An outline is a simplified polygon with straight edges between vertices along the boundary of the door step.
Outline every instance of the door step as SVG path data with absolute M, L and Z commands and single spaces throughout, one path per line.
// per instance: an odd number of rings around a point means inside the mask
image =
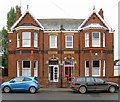
M 48 87 L 57 88 L 58 86 L 58 82 L 49 82 L 48 85 Z

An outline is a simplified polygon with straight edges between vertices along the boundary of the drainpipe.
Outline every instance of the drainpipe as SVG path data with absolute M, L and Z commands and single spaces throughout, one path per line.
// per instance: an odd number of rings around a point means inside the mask
M 61 37 L 60 41 L 61 45 L 60 49 L 61 51 L 60 50 L 61 54 L 61 61 L 60 65 L 61 69 L 61 89 L 62 87 L 62 65 L 63 67 L 62 60 L 62 30 L 64 30 L 63 25 L 60 26 L 61 36 L 59 37 Z
M 43 57 L 42 55 L 43 63 L 43 70 L 42 73 L 44 78 L 44 30 L 43 32 L 43 48 L 42 53 Z
M 79 77 L 80 75 L 80 31 L 78 31 L 79 37 L 79 53 L 78 51 L 79 55 Z

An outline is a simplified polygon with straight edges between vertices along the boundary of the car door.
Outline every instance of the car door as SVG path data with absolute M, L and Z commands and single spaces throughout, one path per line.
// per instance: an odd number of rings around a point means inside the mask
M 23 81 L 24 85 L 24 89 L 27 90 L 28 90 L 32 82 L 32 79 L 27 77 L 25 77 Z
M 15 90 L 24 90 L 25 87 L 25 83 L 23 81 L 24 77 L 18 77 L 14 79 L 10 82 L 12 84 L 10 84 L 12 89 Z
M 95 90 L 95 83 L 94 78 L 90 77 L 86 77 L 86 85 L 88 90 Z
M 96 90 L 107 90 L 108 89 L 108 85 L 103 79 L 99 78 L 95 78 L 94 77 L 95 81 Z

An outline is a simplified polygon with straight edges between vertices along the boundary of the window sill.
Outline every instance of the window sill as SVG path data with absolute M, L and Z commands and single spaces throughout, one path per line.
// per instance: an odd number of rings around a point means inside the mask
M 18 49 L 41 49 L 38 47 L 16 47 L 16 51 Z

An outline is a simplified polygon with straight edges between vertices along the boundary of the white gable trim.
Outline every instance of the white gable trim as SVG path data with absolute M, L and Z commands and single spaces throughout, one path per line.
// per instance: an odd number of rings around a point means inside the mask
M 105 21 L 94 8 L 91 13 L 89 15 L 78 28 L 78 30 L 81 30 L 83 26 L 89 19 L 93 14 L 94 13 L 98 16 L 101 21 L 103 22 L 110 32 L 114 32 L 114 31 Z
M 40 29 L 43 30 L 39 27 L 31 26 L 19 26 L 14 29 L 16 30 L 25 29 L 29 29 L 40 30 Z
M 23 14 L 13 25 L 10 30 L 13 31 L 15 27 L 16 25 L 17 27 L 17 25 L 23 18 L 27 13 L 29 13 L 37 23 L 40 27 L 42 27 L 43 30 L 44 28 L 40 23 L 31 12 L 28 8 Z

